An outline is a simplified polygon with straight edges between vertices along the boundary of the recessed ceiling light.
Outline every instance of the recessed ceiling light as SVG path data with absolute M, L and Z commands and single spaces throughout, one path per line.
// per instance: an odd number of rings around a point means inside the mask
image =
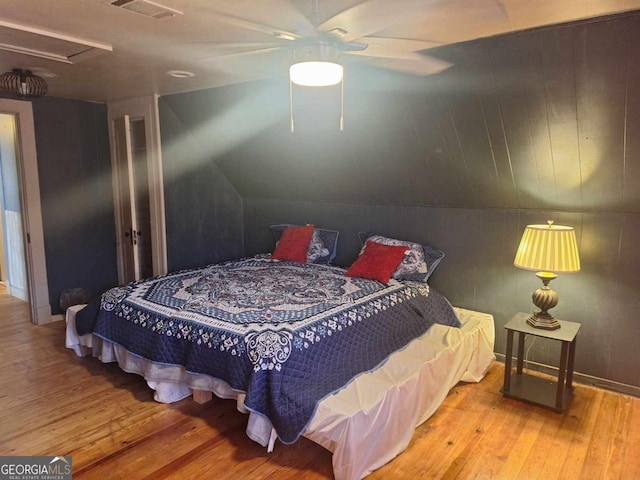
M 188 71 L 174 70 L 173 70 L 165 72 L 169 75 L 175 78 L 190 78 L 195 76 L 195 73 Z

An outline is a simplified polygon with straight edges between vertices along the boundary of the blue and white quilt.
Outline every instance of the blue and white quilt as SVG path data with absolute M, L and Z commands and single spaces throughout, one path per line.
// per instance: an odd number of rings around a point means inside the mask
M 223 379 L 235 389 L 246 393 L 245 405 L 249 410 L 268 416 L 283 443 L 293 443 L 304 430 L 320 400 L 349 383 L 357 374 L 377 368 L 391 354 L 425 332 L 435 323 L 456 326 L 460 324 L 448 301 L 426 284 L 393 282 L 388 285 L 365 279 L 346 277 L 339 267 L 270 260 L 256 257 L 158 277 L 111 289 L 103 295 L 94 331 L 96 335 L 123 346 L 132 353 L 155 362 L 182 365 L 188 371 Z

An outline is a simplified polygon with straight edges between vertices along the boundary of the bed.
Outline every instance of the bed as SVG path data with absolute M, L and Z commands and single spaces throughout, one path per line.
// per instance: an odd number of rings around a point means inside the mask
M 239 410 L 248 414 L 247 435 L 272 451 L 275 441 L 292 444 L 302 435 L 332 451 L 336 479 L 359 479 L 388 462 L 407 447 L 415 427 L 431 416 L 457 381 L 480 381 L 493 357 L 494 323 L 490 315 L 453 308 L 445 298 L 424 282 L 390 280 L 386 283 L 347 275 L 344 269 L 325 264 L 303 263 L 258 256 L 140 281 L 109 290 L 94 305 L 71 307 L 67 312 L 67 346 L 82 356 L 92 354 L 105 362 L 117 362 L 124 371 L 142 374 L 160 402 L 174 402 L 192 394 L 197 401 L 206 401 L 211 394 L 236 400 Z

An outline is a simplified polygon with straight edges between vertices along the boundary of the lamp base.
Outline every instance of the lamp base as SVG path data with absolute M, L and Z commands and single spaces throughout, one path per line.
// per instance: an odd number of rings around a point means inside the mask
M 558 276 L 551 272 L 537 272 L 536 276 L 543 281 L 543 286 L 532 293 L 532 298 L 533 302 L 540 310 L 527 319 L 527 323 L 534 328 L 549 330 L 560 329 L 560 323 L 547 311 L 556 306 L 558 302 L 558 294 L 548 286 L 549 282 Z
M 526 320 L 527 324 L 535 328 L 547 330 L 555 330 L 561 327 L 558 321 L 550 314 L 541 312 L 537 312 L 530 317 Z

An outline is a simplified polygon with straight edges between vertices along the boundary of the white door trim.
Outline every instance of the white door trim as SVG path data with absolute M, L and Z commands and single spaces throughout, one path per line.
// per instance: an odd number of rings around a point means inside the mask
M 25 246 L 25 256 L 31 311 L 31 321 L 35 324 L 46 324 L 52 321 L 46 266 L 38 170 L 33 111 L 31 102 L 6 99 L 0 99 L 0 111 L 11 114 L 16 114 L 17 118 L 18 141 L 19 155 L 18 159 L 21 187 L 22 216 L 25 233 L 29 236 Z
M 166 227 L 164 201 L 164 190 L 158 106 L 158 95 L 125 100 L 108 104 L 108 121 L 109 125 L 114 196 L 117 245 L 118 272 L 119 284 L 124 283 L 124 278 L 122 240 L 124 236 L 122 229 L 121 207 L 119 199 L 119 189 L 116 181 L 117 165 L 115 157 L 116 152 L 113 128 L 113 120 L 126 115 L 132 118 L 139 118 L 144 117 L 148 170 L 149 196 L 150 205 L 153 272 L 155 276 L 167 273 Z

